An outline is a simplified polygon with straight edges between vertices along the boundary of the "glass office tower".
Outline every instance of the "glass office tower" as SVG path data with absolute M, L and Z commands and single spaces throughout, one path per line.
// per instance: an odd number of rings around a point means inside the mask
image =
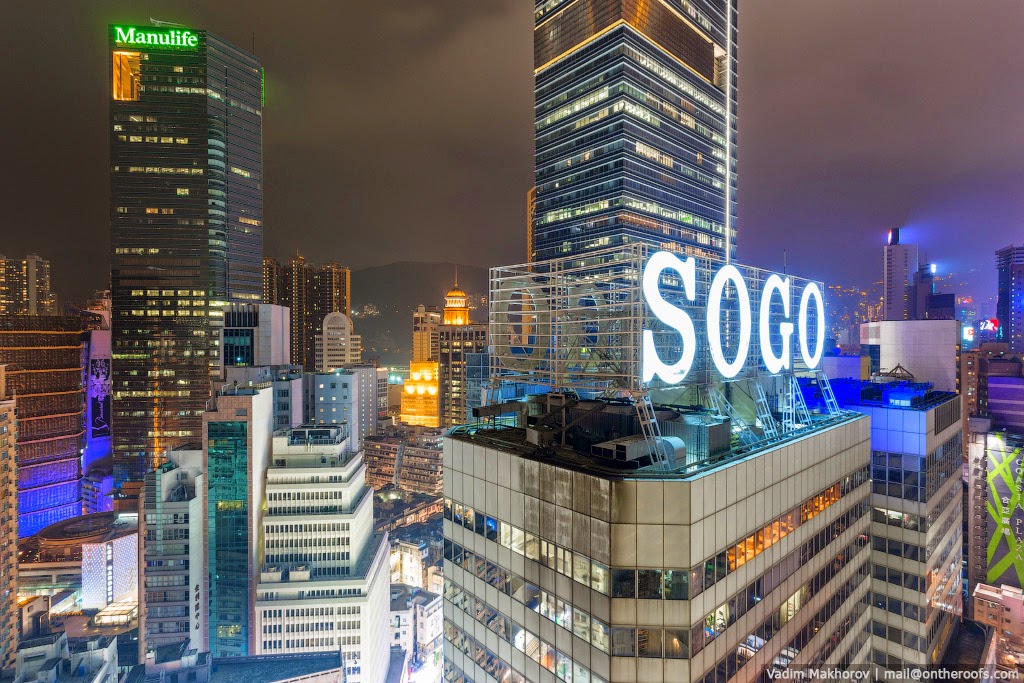
M 536 191 L 529 243 L 533 262 L 638 241 L 701 257 L 731 259 L 735 250 L 736 0 L 537 0 L 535 7 Z
M 109 26 L 111 70 L 110 92 L 111 250 L 114 465 L 115 481 L 139 480 L 162 459 L 164 450 L 200 437 L 202 414 L 211 391 L 210 375 L 219 363 L 218 330 L 225 301 L 260 301 L 262 289 L 262 69 L 254 57 L 207 32 L 183 28 L 123 26 Z

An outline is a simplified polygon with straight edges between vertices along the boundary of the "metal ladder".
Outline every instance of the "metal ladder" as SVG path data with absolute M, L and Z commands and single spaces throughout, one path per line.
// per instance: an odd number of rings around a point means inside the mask
M 793 431 L 803 426 L 810 425 L 811 417 L 799 386 L 799 382 L 795 375 L 790 375 L 783 381 L 787 383 L 782 393 L 783 403 L 782 413 L 783 417 L 782 425 L 785 432 Z
M 778 424 L 771 411 L 765 391 L 760 382 L 754 380 L 756 413 L 761 424 L 765 437 L 773 439 L 779 436 Z
M 646 391 L 632 393 L 632 401 L 635 408 L 642 432 L 649 445 L 649 451 L 653 464 L 662 469 L 671 469 L 674 458 L 667 453 L 650 397 Z
M 841 410 L 836 399 L 828 378 L 824 371 L 819 370 L 816 374 L 817 381 L 828 411 L 829 415 L 836 416 L 840 414 Z
M 720 389 L 716 386 L 708 386 L 708 396 L 713 407 L 719 414 L 727 416 L 731 421 L 733 426 L 740 428 L 739 437 L 742 442 L 747 445 L 753 444 L 759 440 L 758 436 L 753 432 L 748 424 L 739 414 L 727 399 Z

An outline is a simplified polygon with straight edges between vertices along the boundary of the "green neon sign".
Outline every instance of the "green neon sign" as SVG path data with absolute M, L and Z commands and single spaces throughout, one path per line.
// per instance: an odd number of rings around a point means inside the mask
M 124 46 L 190 50 L 197 49 L 199 44 L 199 35 L 189 29 L 169 29 L 145 27 L 123 26 L 112 26 L 114 34 L 114 42 Z

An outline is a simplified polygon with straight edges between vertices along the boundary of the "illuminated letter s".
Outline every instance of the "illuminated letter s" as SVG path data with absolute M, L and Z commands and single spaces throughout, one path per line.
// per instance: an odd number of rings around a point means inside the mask
M 658 377 L 668 384 L 677 384 L 683 380 L 692 366 L 696 351 L 696 335 L 693 321 L 686 312 L 666 301 L 661 294 L 659 287 L 661 275 L 665 270 L 673 270 L 681 276 L 686 300 L 695 301 L 696 277 L 696 263 L 692 257 L 682 260 L 668 252 L 661 251 L 651 255 L 643 272 L 642 284 L 643 294 L 651 313 L 661 321 L 678 332 L 682 341 L 682 356 L 676 363 L 669 365 L 662 361 L 658 354 L 652 330 L 643 330 L 642 343 L 642 380 L 645 384 Z
M 765 282 L 761 296 L 759 320 L 759 338 L 762 358 L 769 373 L 775 374 L 791 367 L 792 352 L 791 345 L 791 338 L 794 331 L 794 324 L 789 321 L 791 313 L 790 278 L 783 278 L 776 274 L 772 274 Z M 776 290 L 781 295 L 786 322 L 780 322 L 779 329 L 782 339 L 782 346 L 781 355 L 776 356 L 771 345 L 770 312 L 772 295 Z

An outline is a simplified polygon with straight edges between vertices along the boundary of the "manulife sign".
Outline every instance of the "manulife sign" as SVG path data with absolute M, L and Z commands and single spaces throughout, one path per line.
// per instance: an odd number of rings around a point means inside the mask
M 192 30 L 175 28 L 171 29 L 162 28 L 112 25 L 111 28 L 114 42 L 119 45 L 134 47 L 146 48 L 188 50 L 196 50 L 199 46 L 199 35 Z

